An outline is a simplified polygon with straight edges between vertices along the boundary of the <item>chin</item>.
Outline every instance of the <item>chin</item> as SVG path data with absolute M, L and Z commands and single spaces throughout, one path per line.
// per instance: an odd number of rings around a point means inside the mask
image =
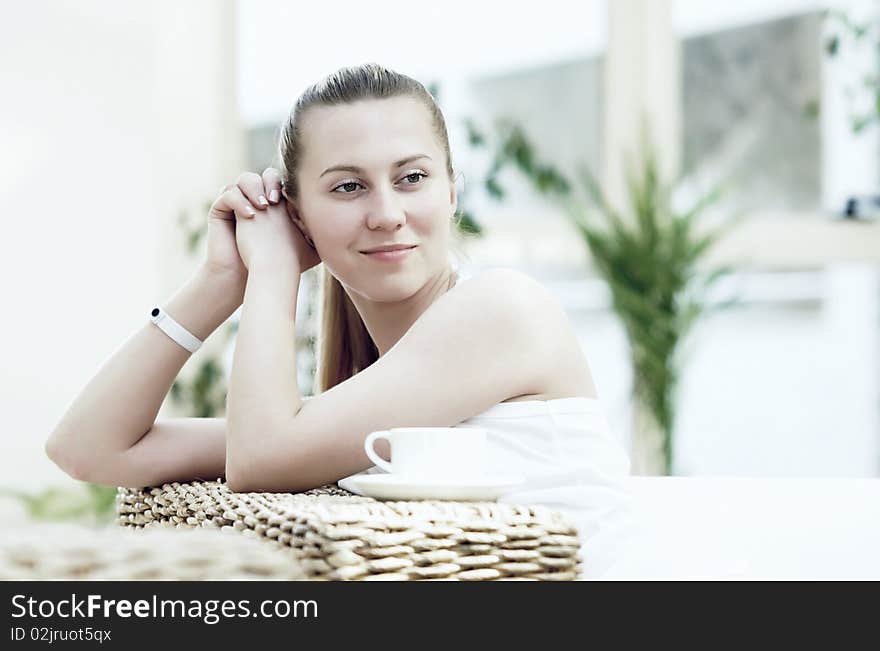
M 389 301 L 400 300 L 416 293 L 426 281 L 422 274 L 410 271 L 393 273 L 376 273 L 369 279 L 369 287 L 376 295 L 375 300 Z
M 344 275 L 333 274 L 349 291 L 354 292 L 371 301 L 380 302 L 394 302 L 403 300 L 415 294 L 427 281 L 427 277 L 419 270 L 395 270 L 379 271 L 372 269 L 366 273 L 364 267 L 360 266 L 356 269 L 351 269 Z

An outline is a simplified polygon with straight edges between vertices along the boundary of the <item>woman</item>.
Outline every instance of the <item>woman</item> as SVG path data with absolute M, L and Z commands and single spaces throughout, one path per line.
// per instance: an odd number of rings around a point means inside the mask
M 207 260 L 163 310 L 184 332 L 180 339 L 148 323 L 110 359 L 69 409 L 47 443 L 47 454 L 72 476 L 97 484 L 140 486 L 223 476 L 234 491 L 303 491 L 370 469 L 363 442 L 369 432 L 404 426 L 473 426 L 488 429 L 496 469 L 527 475 L 529 482 L 503 500 L 541 503 L 568 509 L 596 550 L 612 544 L 596 531 L 627 511 L 618 480 L 629 472 L 629 460 L 610 435 L 588 366 L 564 311 L 545 289 L 526 274 L 495 268 L 459 284 L 449 253 L 457 203 L 449 143 L 443 116 L 425 88 L 413 79 L 375 65 L 341 69 L 304 92 L 283 126 L 280 141 L 281 170 L 242 174 L 235 185 L 227 186 L 209 210 Z M 203 341 L 241 305 L 242 309 L 229 386 L 226 418 L 182 418 L 155 420 L 159 407 L 190 352 L 179 341 Z M 304 404 L 298 388 L 294 329 L 300 274 L 324 262 L 324 305 L 317 395 Z M 599 552 L 585 546 L 585 565 L 595 576 L 600 566 Z M 381 440 L 376 451 L 388 459 L 388 444 Z

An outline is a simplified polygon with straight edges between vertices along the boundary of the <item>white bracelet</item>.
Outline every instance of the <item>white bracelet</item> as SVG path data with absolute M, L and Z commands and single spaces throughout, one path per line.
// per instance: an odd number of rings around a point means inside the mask
M 177 322 L 160 307 L 155 307 L 151 312 L 151 320 L 172 339 L 191 353 L 196 352 L 203 343 Z

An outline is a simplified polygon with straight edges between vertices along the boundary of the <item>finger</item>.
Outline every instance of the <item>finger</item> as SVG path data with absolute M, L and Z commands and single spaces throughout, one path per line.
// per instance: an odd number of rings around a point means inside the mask
M 233 221 L 236 219 L 250 219 L 256 215 L 256 210 L 250 202 L 243 194 L 237 186 L 233 186 L 222 194 L 214 203 L 211 208 L 210 214 L 218 218 Z
M 276 168 L 268 167 L 262 174 L 263 185 L 267 194 L 268 198 L 271 203 L 276 204 L 279 202 L 281 195 L 281 174 Z
M 260 209 L 268 207 L 269 203 L 266 197 L 266 192 L 263 185 L 263 181 L 261 176 L 255 173 L 249 172 L 245 172 L 240 175 L 237 181 L 237 187 L 250 202 L 254 206 Z
M 251 219 L 257 215 L 257 208 L 249 199 L 237 186 L 229 190 L 230 200 L 233 206 L 236 218 L 239 219 Z

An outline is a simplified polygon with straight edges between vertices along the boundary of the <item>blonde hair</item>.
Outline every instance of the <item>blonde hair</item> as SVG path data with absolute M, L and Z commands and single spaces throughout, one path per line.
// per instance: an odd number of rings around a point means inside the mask
M 298 196 L 297 173 L 303 154 L 301 126 L 305 112 L 312 106 L 329 106 L 352 103 L 360 100 L 399 97 L 411 97 L 422 102 L 429 111 L 435 133 L 446 155 L 446 171 L 452 183 L 454 179 L 448 135 L 444 118 L 433 97 L 419 81 L 374 63 L 361 65 L 341 68 L 305 90 L 298 99 L 281 129 L 279 141 L 279 161 L 285 193 L 294 199 Z M 321 311 L 321 325 L 317 344 L 319 350 L 315 393 L 321 393 L 344 381 L 369 366 L 379 358 L 378 350 L 356 308 L 340 283 L 325 267 L 322 273 L 321 293 L 323 297 Z M 460 216 L 452 222 L 457 225 Z

